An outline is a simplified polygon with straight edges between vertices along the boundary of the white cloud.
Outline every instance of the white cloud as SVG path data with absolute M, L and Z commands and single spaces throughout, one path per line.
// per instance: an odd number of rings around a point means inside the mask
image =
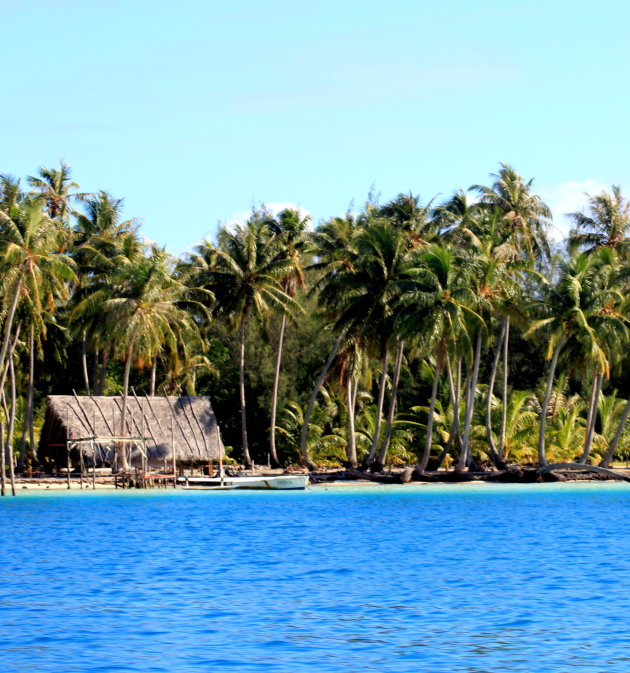
M 583 211 L 587 208 L 588 195 L 594 195 L 610 187 L 595 180 L 588 179 L 580 182 L 576 181 L 564 182 L 546 190 L 540 189 L 540 195 L 553 212 L 553 222 L 550 232 L 550 238 L 559 241 L 566 238 L 572 225 L 571 220 L 567 217 L 568 213 Z

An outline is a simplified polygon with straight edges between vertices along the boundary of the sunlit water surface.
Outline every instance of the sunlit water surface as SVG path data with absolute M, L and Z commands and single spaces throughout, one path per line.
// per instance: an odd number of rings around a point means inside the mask
M 2 545 L 0 571 L 0 670 L 12 672 L 120 671 L 125 672 L 243 671 L 288 672 L 313 671 L 446 672 L 630 672 L 630 485 L 599 485 L 344 487 L 293 492 L 198 492 L 28 493 L 0 502 Z

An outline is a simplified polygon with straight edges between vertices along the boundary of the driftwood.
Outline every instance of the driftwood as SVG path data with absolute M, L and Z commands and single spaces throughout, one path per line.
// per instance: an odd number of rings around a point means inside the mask
M 557 463 L 544 466 L 538 469 L 537 472 L 542 475 L 548 473 L 556 471 L 588 471 L 604 475 L 614 479 L 630 482 L 630 477 L 619 473 L 609 469 L 593 465 L 570 463 Z
M 346 475 L 353 479 L 366 480 L 381 483 L 387 483 L 389 484 L 400 483 L 398 476 L 390 473 L 377 473 L 365 472 L 352 468 L 348 468 L 346 471 Z
M 400 471 L 375 473 L 351 468 L 334 472 L 311 472 L 311 482 L 316 483 L 324 483 L 336 481 L 355 481 L 360 480 L 388 484 L 403 484 L 417 482 L 451 483 L 464 482 L 479 482 L 525 484 L 547 481 L 566 481 L 571 478 L 566 473 L 591 473 L 591 476 L 583 475 L 583 480 L 596 479 L 614 479 L 630 482 L 630 476 L 601 467 L 574 463 L 557 463 L 540 468 L 509 465 L 505 470 L 471 471 L 459 472 L 455 470 L 423 473 L 417 468 L 408 467 Z

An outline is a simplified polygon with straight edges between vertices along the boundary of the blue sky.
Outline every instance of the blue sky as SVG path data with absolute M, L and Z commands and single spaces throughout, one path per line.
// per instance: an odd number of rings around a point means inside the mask
M 401 192 L 419 193 L 424 200 L 476 183 L 488 184 L 500 161 L 511 163 L 525 178 L 536 177 L 535 187 L 558 214 L 583 207 L 583 191 L 596 192 L 614 183 L 630 188 L 628 125 L 628 32 L 630 6 L 620 2 L 582 5 L 574 2 L 451 2 L 320 0 L 316 3 L 283 0 L 165 1 L 0 0 L 4 63 L 0 112 L 0 171 L 22 176 L 65 159 L 85 191 L 104 189 L 126 199 L 126 216 L 143 218 L 143 234 L 177 253 L 215 232 L 217 223 L 229 221 L 258 203 L 294 203 L 311 212 L 315 222 L 363 202 L 372 185 L 384 201 Z M 560 214 L 555 224 L 565 227 Z

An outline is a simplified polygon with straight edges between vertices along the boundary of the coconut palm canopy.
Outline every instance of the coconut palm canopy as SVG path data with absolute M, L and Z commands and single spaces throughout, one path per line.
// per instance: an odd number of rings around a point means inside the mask
M 67 461 L 66 440 L 73 440 L 73 462 L 82 454 L 90 464 L 95 440 L 101 461 L 126 470 L 147 454 L 155 467 L 165 460 L 204 461 L 218 456 L 222 446 L 208 398 L 159 398 L 155 395 L 208 394 L 221 413 L 223 434 L 243 463 L 326 466 L 334 459 L 321 442 L 312 444 L 313 424 L 336 445 L 337 460 L 378 470 L 403 458 L 416 460 L 420 472 L 448 463 L 460 471 L 491 463 L 501 470 L 512 460 L 545 463 L 570 460 L 610 462 L 627 456 L 630 392 L 630 205 L 618 186 L 589 198 L 587 211 L 572 215 L 576 226 L 564 245 L 549 242 L 550 211 L 529 180 L 504 163 L 487 186 L 476 184 L 441 203 L 402 193 L 386 204 L 372 193 L 364 205 L 310 227 L 295 209 L 273 214 L 262 205 L 241 225 L 220 227 L 217 235 L 179 259 L 141 237 L 137 219 L 122 220 L 122 200 L 103 191 L 87 194 L 77 187 L 67 166 L 41 168 L 26 193 L 19 179 L 0 173 L 0 426 L 4 421 L 5 463 L 21 471 Z M 559 386 L 564 381 L 566 399 L 580 401 L 561 409 Z M 299 443 L 291 418 L 300 409 Z M 133 389 L 146 391 L 152 402 L 137 399 Z M 67 396 L 50 398 L 42 429 L 47 393 Z
M 122 397 L 105 396 L 86 397 L 65 395 L 52 395 L 47 397 L 47 406 L 39 449 L 39 460 L 66 464 L 66 441 L 95 438 L 97 462 L 112 462 L 116 438 L 145 438 L 147 444 L 139 440 L 133 447 L 131 460 L 140 458 L 140 447 L 145 444 L 149 462 L 157 464 L 173 460 L 173 449 L 176 461 L 205 462 L 217 459 L 225 454 L 217 422 L 209 398 L 204 396 L 160 397 L 133 397 L 129 400 L 125 420 L 125 431 L 121 434 Z M 80 442 L 75 446 L 81 447 L 86 457 L 92 458 L 92 445 L 88 442 Z

